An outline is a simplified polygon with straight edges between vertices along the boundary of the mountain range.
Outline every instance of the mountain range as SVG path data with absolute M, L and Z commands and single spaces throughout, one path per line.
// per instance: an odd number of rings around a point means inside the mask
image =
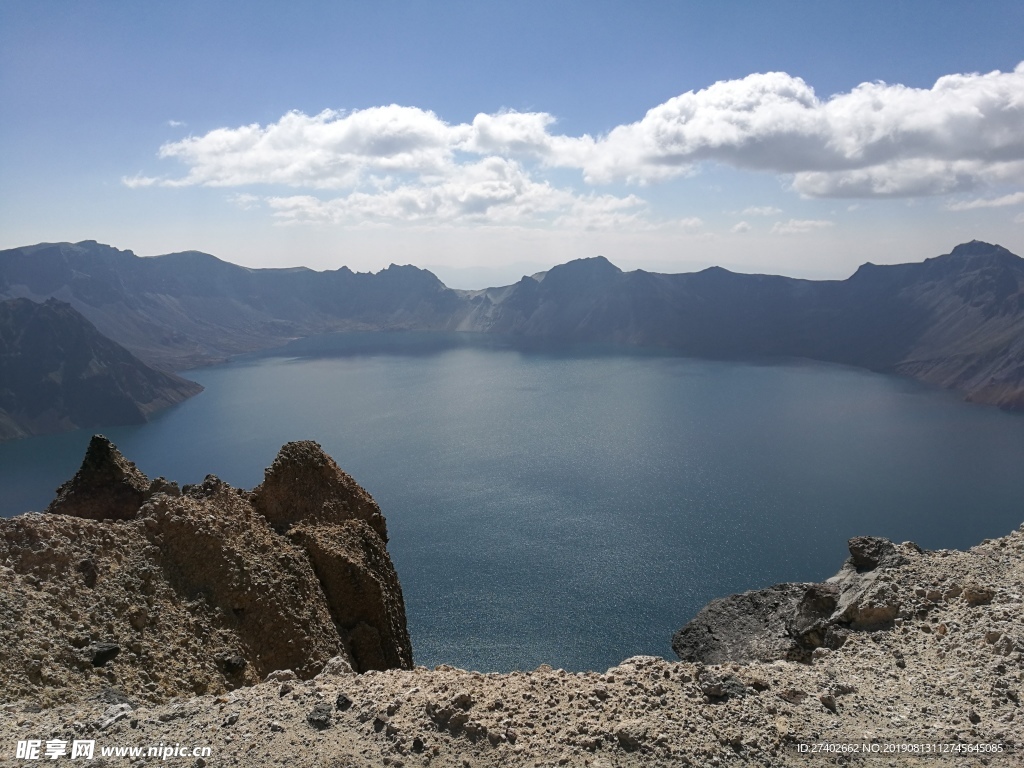
M 166 371 L 179 371 L 318 333 L 352 330 L 436 330 L 499 333 L 525 338 L 654 346 L 693 356 L 728 359 L 795 357 L 845 364 L 909 377 L 963 393 L 966 399 L 1010 409 L 1024 409 L 1024 260 L 998 245 L 973 240 L 925 262 L 880 266 L 867 262 L 846 280 L 815 281 L 768 275 L 739 274 L 715 267 L 689 274 L 660 274 L 639 270 L 624 272 L 601 256 L 571 261 L 508 286 L 469 291 L 450 289 L 426 269 L 393 265 L 375 274 L 339 270 L 319 272 L 304 268 L 252 270 L 194 251 L 145 258 L 91 240 L 78 243 L 42 244 L 0 251 L 0 299 L 27 298 L 37 302 L 55 298 L 69 304 L 109 337 L 148 364 Z

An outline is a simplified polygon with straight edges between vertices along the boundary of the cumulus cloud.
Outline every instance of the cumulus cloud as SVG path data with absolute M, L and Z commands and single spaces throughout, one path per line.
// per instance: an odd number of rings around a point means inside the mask
M 793 187 L 807 197 L 903 197 L 944 194 L 1002 180 L 1024 180 L 1024 62 L 1012 72 L 941 77 L 930 90 L 870 82 L 822 101 L 804 80 L 779 72 L 716 83 L 708 88 L 674 97 L 650 110 L 640 122 L 616 128 L 595 143 L 583 171 L 591 180 L 640 179 L 652 180 L 691 170 L 694 164 L 712 160 L 738 168 L 794 174 Z
M 190 168 L 186 177 L 159 182 L 167 186 L 236 186 L 256 184 L 273 184 L 320 189 L 342 188 L 356 186 L 366 173 L 413 173 L 423 175 L 443 175 L 450 169 L 454 146 L 468 138 L 468 126 L 450 127 L 431 112 L 415 108 L 392 105 L 344 113 L 326 110 L 312 117 L 294 110 L 267 127 L 254 124 L 233 129 L 220 127 L 206 134 L 164 144 L 159 151 L 159 157 L 177 159 Z
M 270 197 L 265 200 L 280 223 L 326 223 L 369 224 L 399 221 L 410 223 L 468 223 L 522 225 L 545 223 L 583 228 L 592 228 L 622 225 L 638 221 L 645 202 L 635 196 L 580 195 L 531 178 L 518 162 L 491 156 L 475 163 L 458 167 L 449 177 L 435 183 L 409 183 L 367 192 L 358 191 L 327 200 L 308 195 Z
M 947 208 L 952 211 L 975 210 L 973 209 L 1012 206 L 1020 204 L 1024 204 L 1024 192 L 1018 192 L 994 198 L 981 198 L 965 201 L 955 202 L 948 205 Z
M 802 79 L 783 73 L 756 74 L 678 96 L 650 110 L 640 122 L 618 127 L 592 145 L 583 171 L 592 181 L 659 179 L 692 169 L 693 164 L 712 160 L 740 168 L 793 174 L 793 188 L 810 197 L 875 197 L 943 194 L 1006 179 L 1024 180 L 1024 66 L 1007 73 L 950 75 L 939 79 L 930 90 L 869 82 L 822 101 Z
M 731 228 L 732 233 L 743 233 L 747 232 L 751 230 L 751 226 L 748 222 L 744 221 L 740 221 Z
M 311 116 L 294 110 L 273 123 L 226 127 L 162 145 L 157 156 L 183 165 L 184 175 L 124 177 L 126 186 L 290 187 L 301 193 L 273 197 L 276 214 L 284 220 L 336 220 L 354 216 L 476 221 L 552 216 L 562 222 L 594 222 L 603 207 L 610 221 L 633 220 L 641 202 L 634 196 L 584 194 L 565 185 L 563 169 L 578 172 L 583 185 L 654 184 L 696 173 L 705 162 L 786 175 L 795 192 L 807 197 L 905 197 L 962 193 L 993 184 L 1024 183 L 1024 62 L 1011 72 L 948 75 L 928 89 L 869 82 L 824 99 L 803 79 L 781 72 L 755 74 L 684 93 L 650 109 L 641 119 L 596 136 L 559 134 L 555 117 L 545 112 L 480 113 L 469 123 L 450 124 L 430 110 L 394 104 L 347 112 L 327 110 Z M 782 233 L 808 231 L 809 223 L 792 220 L 773 229 Z M 777 216 L 782 210 L 766 206 L 744 209 L 743 216 Z M 968 201 L 951 205 L 956 210 L 1012 203 Z
M 803 234 L 833 226 L 835 222 L 828 220 L 805 220 L 791 219 L 786 222 L 776 222 L 771 229 L 772 234 L 786 235 Z

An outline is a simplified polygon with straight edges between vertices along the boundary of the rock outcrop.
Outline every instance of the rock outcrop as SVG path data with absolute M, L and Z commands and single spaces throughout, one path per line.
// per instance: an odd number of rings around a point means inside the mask
M 384 520 L 374 500 L 312 441 L 286 444 L 256 493 L 236 489 L 210 475 L 202 484 L 182 488 L 161 478 L 151 481 L 105 438 L 95 436 L 77 475 L 62 486 L 47 512 L 0 521 L 0 569 L 5 587 L 0 592 L 0 674 L 7 696 L 47 702 L 115 686 L 123 695 L 157 701 L 184 694 L 217 693 L 260 681 L 275 670 L 290 670 L 304 680 L 316 675 L 333 659 L 333 668 L 371 669 L 412 668 L 412 657 L 400 584 L 386 549 Z
M 910 542 L 898 545 L 879 537 L 860 536 L 849 540 L 850 557 L 838 574 L 824 583 L 787 583 L 714 600 L 701 610 L 693 620 L 675 634 L 672 641 L 673 650 L 682 660 L 712 664 L 776 660 L 808 661 L 816 648 L 839 648 L 851 632 L 891 628 L 904 606 L 899 585 L 891 572 L 908 562 L 911 555 L 920 554 L 920 548 Z
M 48 512 L 75 516 L 95 520 L 123 520 L 135 517 L 147 496 L 151 484 L 146 476 L 130 461 L 125 458 L 110 441 L 100 435 L 94 435 L 90 442 L 80 469 L 73 477 L 58 488 L 56 497 L 47 508 Z

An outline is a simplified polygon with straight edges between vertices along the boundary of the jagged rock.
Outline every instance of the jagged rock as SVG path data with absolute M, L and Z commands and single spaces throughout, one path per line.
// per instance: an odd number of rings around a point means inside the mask
M 700 675 L 699 684 L 701 692 L 711 700 L 718 701 L 732 697 L 745 695 L 746 685 L 732 674 L 723 675 L 712 672 L 705 672 Z
M 353 674 L 351 663 L 347 657 L 338 655 L 328 660 L 321 671 L 318 676 L 332 676 L 349 674 Z
M 312 727 L 318 730 L 322 730 L 328 728 L 332 723 L 332 715 L 330 706 L 324 703 L 316 705 L 307 715 L 306 720 Z
M 296 523 L 317 521 L 333 523 L 345 520 L 362 520 L 368 523 L 384 542 L 388 541 L 386 524 L 378 506 L 369 494 L 334 462 L 315 441 L 297 441 L 283 446 L 271 466 L 266 470 L 264 482 L 253 490 L 253 506 L 278 530 L 286 530 Z
M 146 497 L 151 482 L 131 461 L 127 460 L 109 440 L 101 435 L 95 435 L 91 440 L 80 468 L 73 478 L 60 486 L 57 491 L 57 496 L 45 511 L 96 520 L 120 520 L 133 518 Z
M 702 609 L 694 619 L 674 634 L 672 648 L 682 660 L 713 664 L 740 662 L 784 660 L 808 662 L 817 648 L 837 649 L 845 643 L 851 631 L 870 630 L 891 627 L 901 611 L 902 603 L 897 589 L 885 574 L 908 563 L 906 552 L 921 554 L 922 550 L 911 543 L 900 549 L 886 538 L 864 536 L 849 540 L 850 557 L 838 574 L 824 583 L 787 583 L 714 600 Z
M 344 634 L 355 668 L 364 671 L 368 669 L 412 668 L 412 654 L 400 584 L 382 540 L 364 520 L 346 520 L 335 524 L 300 524 L 288 531 L 288 538 L 303 549 L 308 556 L 322 588 L 335 623 Z
M 94 667 L 102 667 L 115 658 L 120 653 L 121 649 L 119 643 L 109 642 L 102 642 L 94 644 L 90 649 L 91 662 Z
M 241 654 L 235 653 L 222 652 L 215 655 L 215 658 L 226 675 L 234 675 L 242 672 L 247 664 L 246 659 Z
M 719 765 L 740 768 L 858 763 L 845 755 L 800 754 L 797 744 L 901 744 L 910 736 L 930 743 L 1002 745 L 976 757 L 878 756 L 877 764 L 1018 766 L 1022 655 L 1024 651 L 1024 529 L 967 551 L 918 552 L 904 544 L 894 545 L 906 564 L 858 573 L 852 564 L 826 585 L 807 585 L 787 626 L 803 626 L 796 616 L 825 612 L 836 595 L 864 585 L 889 589 L 902 603 L 895 625 L 866 633 L 830 622 L 825 637 L 849 633 L 847 644 L 818 648 L 809 663 L 698 664 L 635 656 L 604 672 L 567 672 L 542 665 L 530 672 L 483 674 L 444 666 L 355 674 L 322 672 L 311 680 L 286 669 L 267 675 L 267 681 L 220 694 L 182 696 L 168 703 L 142 696 L 131 715 L 109 727 L 110 740 L 129 737 L 132 743 L 210 745 L 215 765 L 351 766 L 355 768 L 426 765 L 436 768 L 566 766 L 601 768 L 666 768 Z M 63 531 L 52 524 L 61 521 L 75 535 L 97 543 L 98 530 L 113 538 L 149 520 L 109 523 L 47 515 L 0 527 L 0 684 L 0 741 L 11 745 L 31 735 L 63 740 L 62 734 L 95 734 L 117 696 L 85 690 L 67 703 L 41 708 L 24 691 L 13 665 L 33 658 L 44 676 L 60 662 L 49 651 L 62 652 L 63 595 L 46 592 L 67 579 L 90 606 L 102 606 L 119 571 L 103 546 L 94 555 L 100 571 L 94 591 L 83 588 L 75 557 L 62 558 L 64 543 L 37 534 Z M 75 670 L 106 687 L 113 672 L 120 687 L 132 690 L 130 645 L 107 667 Z M 201 622 L 202 614 L 177 613 L 154 573 L 152 598 L 169 612 L 146 627 L 146 635 L 183 620 Z M 148 659 L 148 669 L 171 678 L 188 674 L 172 653 Z M 213 632 L 199 648 L 206 656 L 184 654 L 189 663 L 238 648 Z M 951 593 L 984 584 L 991 602 L 973 605 Z M 94 638 L 76 626 L 70 640 L 80 661 Z M 315 730 L 307 718 L 321 704 L 327 705 L 333 726 Z M 84 625 L 111 623 L 120 632 L 115 613 L 80 616 Z M 191 500 L 179 507 L 213 510 L 216 500 Z M 177 515 L 178 503 L 163 496 L 150 501 Z M 25 555 L 46 540 L 45 562 Z M 120 572 L 134 568 L 126 546 Z M 17 544 L 17 559 L 8 558 L 11 542 Z M 38 621 L 16 623 L 24 614 Z
M 831 614 L 828 604 L 819 584 L 787 583 L 714 600 L 702 609 L 695 618 L 673 636 L 672 648 L 682 660 L 714 664 L 729 662 L 769 661 L 778 659 L 806 660 L 814 646 L 809 640 L 818 629 L 818 623 Z
M 875 573 L 869 573 L 856 582 L 847 584 L 841 595 L 831 622 L 846 624 L 852 629 L 859 630 L 875 629 L 890 626 L 898 615 L 901 605 L 898 595 L 890 582 L 878 580 Z
M 887 539 L 881 537 L 867 536 L 852 537 L 848 542 L 852 565 L 860 572 L 872 570 L 878 567 L 891 568 L 902 564 L 907 561 L 897 553 L 895 545 Z
M 839 594 L 839 588 L 830 584 L 810 584 L 796 605 L 794 616 L 786 621 L 787 631 L 803 649 L 812 649 L 826 645 L 830 626 L 829 621 L 837 606 Z
M 994 590 L 988 587 L 971 584 L 965 586 L 962 593 L 965 601 L 972 606 L 986 605 L 990 603 L 994 596 Z
M 413 667 L 401 585 L 379 531 L 387 530 L 374 500 L 313 443 L 293 443 L 283 449 L 258 498 L 282 510 L 299 510 L 287 536 L 276 530 L 252 503 L 254 494 L 234 488 L 212 475 L 179 493 L 168 481 L 151 482 L 105 438 L 95 437 L 80 470 L 62 489 L 46 515 L 31 514 L 0 521 L 0 616 L 9 617 L 0 623 L 0 677 L 9 696 L 48 701 L 104 686 L 114 679 L 130 695 L 151 701 L 229 690 L 257 683 L 277 669 L 308 680 L 330 666 L 332 673 Z M 290 506 L 287 493 L 298 494 Z
M 108 708 L 105 712 L 103 719 L 97 722 L 97 726 L 99 730 L 106 730 L 116 723 L 127 718 L 133 708 L 128 704 L 120 704 Z

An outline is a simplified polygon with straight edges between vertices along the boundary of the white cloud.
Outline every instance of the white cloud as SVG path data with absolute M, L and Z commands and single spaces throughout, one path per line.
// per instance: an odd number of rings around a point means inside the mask
M 228 196 L 228 201 L 244 211 L 258 207 L 260 203 L 260 198 L 255 195 L 247 193 L 239 193 Z
M 545 113 L 522 113 L 506 111 L 494 115 L 478 114 L 474 119 L 468 135 L 458 147 L 462 150 L 479 154 L 524 155 L 546 156 L 551 153 L 554 140 L 547 128 L 555 122 L 555 117 Z
M 748 222 L 744 221 L 740 221 L 731 228 L 732 233 L 743 233 L 747 232 L 751 230 L 751 226 Z
M 140 174 L 129 177 L 124 175 L 121 180 L 124 185 L 130 188 L 141 188 L 151 186 L 159 183 L 160 179 L 144 176 Z
M 167 121 L 167 125 L 170 127 L 182 127 L 186 125 L 186 123 L 182 121 L 172 119 Z
M 273 184 L 322 189 L 353 187 L 368 173 L 413 173 L 421 175 L 443 175 L 451 167 L 453 148 L 468 137 L 468 126 L 450 127 L 430 111 L 392 105 L 344 113 L 327 110 L 313 116 L 291 111 L 275 123 L 264 127 L 254 124 L 234 129 L 220 128 L 203 135 L 164 144 L 159 151 L 160 158 L 176 158 L 191 169 L 184 178 L 160 182 L 167 186 L 235 186 L 257 184 Z
M 650 110 L 640 122 L 617 127 L 592 145 L 592 152 L 583 169 L 592 181 L 660 179 L 709 159 L 739 168 L 794 173 L 793 187 L 803 195 L 819 197 L 863 197 L 941 194 L 1008 178 L 1024 180 L 1024 63 L 1009 73 L 951 75 L 939 79 L 931 90 L 869 82 L 822 101 L 804 81 L 784 73 L 754 74 L 740 80 L 718 82 L 704 90 L 686 93 Z
M 398 222 L 413 224 L 477 223 L 527 226 L 544 223 L 567 227 L 589 229 L 638 223 L 645 203 L 636 196 L 580 195 L 532 179 L 516 161 L 491 157 L 458 168 L 446 179 L 432 183 L 410 183 L 368 192 L 357 191 L 327 201 L 308 195 L 270 197 L 265 200 L 280 223 L 331 223 L 368 224 Z
M 835 172 L 809 172 L 795 174 L 794 188 L 807 197 L 865 198 L 875 197 L 922 197 L 968 191 L 988 183 L 1024 180 L 1024 162 L 996 162 L 988 163 L 976 160 L 948 161 L 925 158 L 913 158 L 898 160 L 866 168 Z
M 808 197 L 910 197 L 963 192 L 996 183 L 1024 183 L 1024 62 L 1011 72 L 948 75 L 928 90 L 875 82 L 823 99 L 804 80 L 782 72 L 754 74 L 679 95 L 649 110 L 640 121 L 617 126 L 602 136 L 556 134 L 554 116 L 541 112 L 478 114 L 471 123 L 450 124 L 429 110 L 393 104 L 348 112 L 327 110 L 311 116 L 294 110 L 272 124 L 222 128 L 162 145 L 158 157 L 183 163 L 186 173 L 174 178 L 138 175 L 122 179 L 128 187 L 281 185 L 301 190 L 344 190 L 334 201 L 277 209 L 280 216 L 333 217 L 365 208 L 371 218 L 389 215 L 467 220 L 483 211 L 486 221 L 514 210 L 513 219 L 531 210 L 560 211 L 568 222 L 573 199 L 596 215 L 598 201 L 613 208 L 631 197 L 587 196 L 567 187 L 555 188 L 547 180 L 553 167 L 578 170 L 585 184 L 625 183 L 647 185 L 696 173 L 702 163 L 715 162 L 741 169 L 785 174 L 796 192 Z M 782 211 L 767 205 L 745 209 L 744 216 L 774 216 Z M 319 200 L 306 194 L 276 200 Z
M 955 211 L 972 210 L 982 208 L 988 208 L 1010 206 L 1016 205 L 1024 203 L 1024 192 L 1018 192 L 995 198 L 979 198 L 971 200 L 952 203 L 947 206 L 948 210 Z
M 782 235 L 802 234 L 834 226 L 834 222 L 829 220 L 803 220 L 791 219 L 786 222 L 776 222 L 771 229 L 771 233 Z

